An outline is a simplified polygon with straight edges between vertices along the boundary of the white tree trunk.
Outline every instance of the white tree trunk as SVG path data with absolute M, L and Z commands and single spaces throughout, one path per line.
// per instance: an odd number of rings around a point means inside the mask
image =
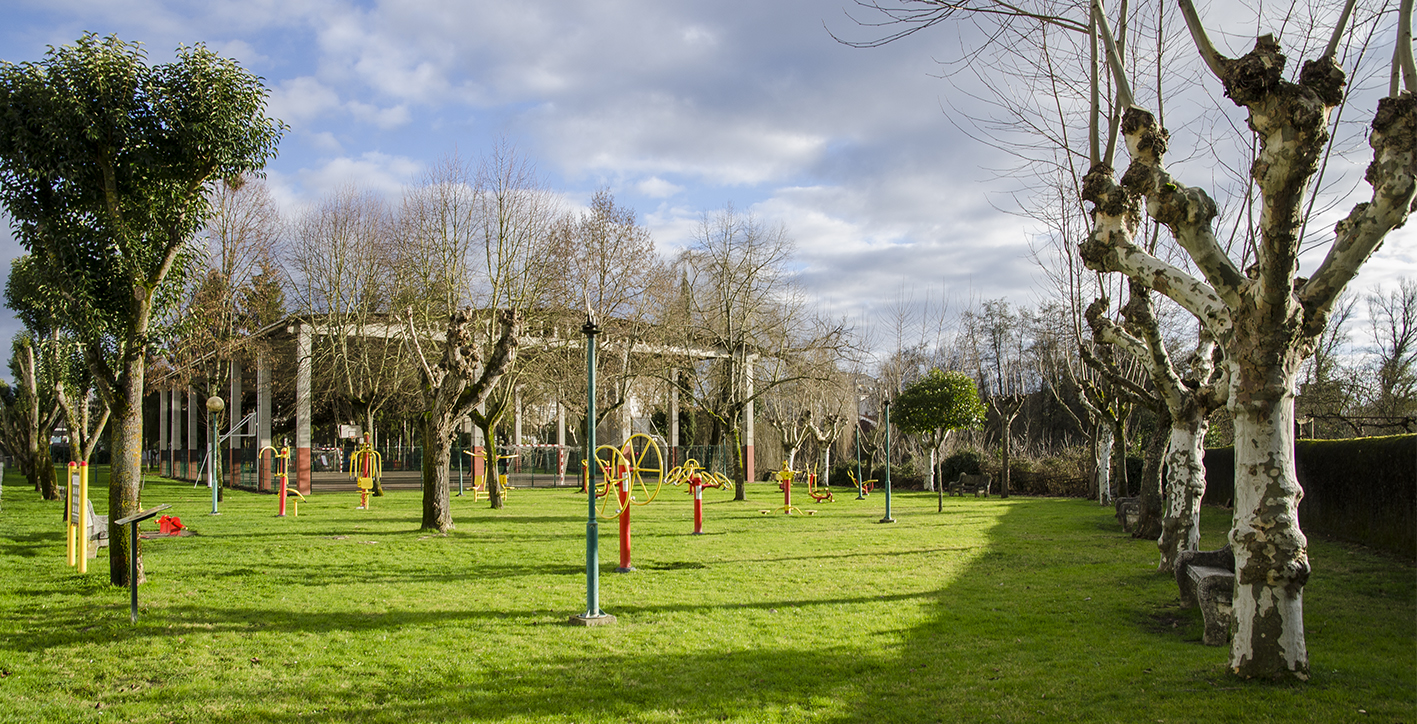
M 936 460 L 937 451 L 932 447 L 929 458 L 929 473 L 926 480 L 926 491 L 931 492 L 935 491 L 937 459 Z
M 1111 504 L 1110 486 L 1110 467 L 1113 442 L 1113 429 L 1108 423 L 1098 424 L 1097 442 L 1094 461 L 1098 488 L 1098 501 L 1101 506 L 1107 506 Z
M 1161 536 L 1158 542 L 1160 553 L 1159 572 L 1172 572 L 1179 551 L 1194 551 L 1199 549 L 1200 506 L 1206 487 L 1204 460 L 1204 441 L 1209 421 L 1202 415 L 1196 414 L 1190 419 L 1173 418 L 1166 461 L 1167 471 L 1166 507 Z
M 1264 385 L 1263 394 L 1233 395 L 1231 407 L 1235 426 L 1235 496 L 1234 519 L 1230 535 L 1236 567 L 1233 607 L 1234 624 L 1229 666 L 1237 673 L 1287 670 L 1302 679 L 1308 679 L 1308 663 L 1302 619 L 1302 591 L 1310 573 L 1306 539 L 1299 527 L 1298 508 L 1303 492 L 1297 480 L 1294 455 L 1293 364 L 1271 376 L 1283 379 Z

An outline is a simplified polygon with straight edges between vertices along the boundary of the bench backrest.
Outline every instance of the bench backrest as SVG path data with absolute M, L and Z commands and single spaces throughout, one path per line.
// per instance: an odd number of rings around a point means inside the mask
M 988 473 L 975 475 L 971 474 L 961 474 L 958 483 L 964 486 L 978 486 L 987 487 L 991 481 L 991 477 Z

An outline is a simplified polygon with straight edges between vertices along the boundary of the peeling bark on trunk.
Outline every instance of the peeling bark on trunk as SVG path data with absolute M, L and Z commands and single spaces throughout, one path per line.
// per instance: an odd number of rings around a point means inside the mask
M 1112 450 L 1114 442 L 1113 437 L 1113 430 L 1110 423 L 1103 423 L 1096 425 L 1097 433 L 1094 462 L 1095 466 L 1099 505 L 1105 507 L 1111 505 L 1110 484 L 1110 474 Z
M 1139 515 L 1136 527 L 1132 532 L 1133 538 L 1157 540 L 1161 534 L 1164 511 L 1162 484 L 1162 466 L 1169 439 L 1170 416 L 1164 409 L 1159 413 L 1158 427 L 1148 445 L 1145 457 L 1139 493 Z
M 1200 507 L 1206 486 L 1204 462 L 1204 440 L 1208 425 L 1208 419 L 1193 407 L 1184 419 L 1173 419 L 1166 461 L 1167 467 L 1167 510 L 1158 544 L 1160 551 L 1159 572 L 1172 573 L 1179 552 L 1199 550 Z
M 1298 508 L 1303 492 L 1297 480 L 1294 455 L 1292 386 L 1295 378 L 1292 372 L 1275 380 L 1255 379 L 1269 375 L 1248 375 L 1247 381 L 1258 385 L 1239 384 L 1232 407 L 1235 424 L 1235 513 L 1230 538 L 1235 557 L 1236 573 L 1233 606 L 1234 634 L 1231 642 L 1230 668 L 1243 676 L 1270 677 L 1285 673 L 1308 679 L 1308 662 L 1302 616 L 1303 590 L 1311 571 L 1307 553 L 1307 541 L 1299 527 Z
M 450 506 L 449 487 L 451 448 L 457 423 L 471 414 L 486 398 L 515 361 L 520 321 L 515 311 L 499 311 L 500 334 L 479 377 L 477 371 L 480 360 L 471 329 L 472 317 L 470 311 L 460 310 L 450 315 L 441 360 L 437 365 L 430 364 L 424 355 L 411 314 L 405 322 L 417 352 L 426 409 L 423 423 L 425 454 L 423 469 L 423 513 L 421 528 L 445 533 L 453 528 Z M 491 466 L 495 475 L 495 456 Z

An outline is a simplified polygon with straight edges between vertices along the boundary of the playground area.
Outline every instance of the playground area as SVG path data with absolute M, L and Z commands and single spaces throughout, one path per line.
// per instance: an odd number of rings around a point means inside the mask
M 428 722 L 813 722 L 1054 721 L 1400 722 L 1417 718 L 1417 592 L 1413 564 L 1316 537 L 1310 542 L 1314 573 L 1304 599 L 1314 680 L 1303 686 L 1236 681 L 1224 671 L 1225 650 L 1202 645 L 1200 613 L 1179 608 L 1174 580 L 1155 573 L 1155 545 L 1121 533 L 1109 510 L 1083 500 L 950 497 L 939 514 L 933 493 L 896 493 L 894 524 L 881 525 L 883 498 L 838 495 L 811 516 L 761 514 L 783 498 L 776 483 L 752 483 L 745 503 L 718 489 L 704 493 L 704 535 L 692 536 L 693 500 L 683 486 L 669 487 L 635 513 L 635 572 L 616 574 L 614 526 L 602 526 L 601 604 L 619 623 L 595 628 L 568 626 L 567 617 L 584 609 L 586 497 L 569 488 L 517 489 L 503 511 L 454 497 L 455 530 L 445 536 L 419 531 L 420 494 L 395 488 L 368 510 L 356 510 L 357 491 L 312 496 L 294 517 L 277 518 L 274 495 L 227 490 L 219 516 L 210 516 L 208 490 L 156 477 L 145 482 L 144 502 L 170 504 L 192 534 L 144 541 L 145 571 L 137 623 L 130 623 L 128 590 L 108 586 L 106 551 L 81 575 L 64 564 L 65 542 L 57 504 L 43 502 L 10 473 L 0 522 L 0 722 Z M 1201 547 L 1218 547 L 1229 523 L 1227 510 L 1206 508 Z

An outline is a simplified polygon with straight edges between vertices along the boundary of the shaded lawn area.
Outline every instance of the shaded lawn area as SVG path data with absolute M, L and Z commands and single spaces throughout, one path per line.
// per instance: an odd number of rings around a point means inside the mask
M 689 496 L 669 488 L 650 506 L 634 509 L 634 573 L 615 574 L 617 535 L 614 522 L 601 523 L 601 605 L 619 624 L 587 629 L 565 624 L 585 607 L 585 502 L 568 490 L 516 490 L 503 511 L 454 497 L 455 531 L 446 537 L 420 532 L 420 494 L 396 490 L 361 512 L 356 492 L 313 496 L 296 517 L 277 518 L 275 497 L 226 490 L 220 516 L 210 516 L 210 493 L 187 483 L 151 479 L 142 497 L 145 507 L 167 502 L 196 535 L 144 542 L 148 583 L 140 588 L 140 621 L 129 623 L 127 590 L 107 586 L 107 548 L 82 576 L 65 566 L 61 504 L 45 502 L 10 474 L 0 509 L 0 722 L 423 722 L 878 722 L 1027 721 L 1406 722 L 1417 720 L 1417 578 L 1413 564 L 1342 543 L 1311 539 L 1314 573 L 1304 598 L 1313 681 L 1302 686 L 1239 681 L 1225 674 L 1225 649 L 1202 646 L 1199 612 L 1178 609 L 1175 582 L 1155 572 L 1156 545 L 1123 535 L 1107 510 L 1083 500 L 952 498 L 938 515 L 932 493 L 896 494 L 894 524 L 882 524 L 883 494 L 858 502 L 846 491 L 808 518 L 758 512 L 781 504 L 775 485 L 750 486 L 751 503 L 736 503 L 709 491 L 703 536 L 693 536 Z M 1203 548 L 1222 545 L 1229 512 L 1206 508 Z

